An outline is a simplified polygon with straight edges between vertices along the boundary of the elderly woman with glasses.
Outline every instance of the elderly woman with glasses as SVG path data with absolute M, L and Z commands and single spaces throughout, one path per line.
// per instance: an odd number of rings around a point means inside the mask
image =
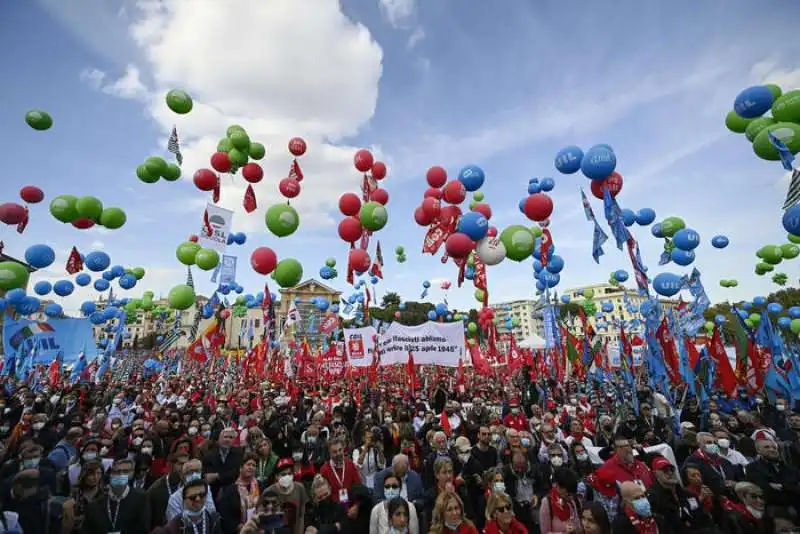
M 198 533 L 213 534 L 222 534 L 222 528 L 219 514 L 214 511 L 206 509 L 205 505 L 208 492 L 208 485 L 202 480 L 194 480 L 184 485 L 182 491 L 183 509 L 181 515 L 174 518 L 165 525 L 154 530 L 152 534 L 194 534 Z
M 519 521 L 514 517 L 513 504 L 511 499 L 507 494 L 500 492 L 496 492 L 491 494 L 487 502 L 485 514 L 486 522 L 483 532 L 485 534 L 528 534 L 527 528 Z

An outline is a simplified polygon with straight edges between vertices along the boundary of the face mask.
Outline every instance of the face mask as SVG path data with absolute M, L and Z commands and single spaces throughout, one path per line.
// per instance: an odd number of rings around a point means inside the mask
M 388 416 L 384 418 L 385 423 L 387 424 L 391 424 L 393 420 L 394 419 L 390 416 Z
M 56 403 L 57 405 L 60 400 L 60 396 L 56 395 L 53 395 L 50 400 L 51 403 L 55 405 Z
M 310 444 L 315 444 L 317 440 L 317 437 L 315 436 L 307 436 L 307 443 Z
M 569 403 L 574 406 L 575 405 L 577 405 L 577 399 L 573 399 L 575 398 L 569 400 Z
M 384 490 L 385 500 L 389 501 L 392 499 L 400 496 L 400 490 L 395 488 L 389 488 L 391 489 L 386 489 Z
M 722 438 L 717 441 L 720 448 L 726 450 L 730 448 L 730 441 L 727 439 Z
M 199 472 L 190 472 L 186 474 L 185 480 L 186 484 L 190 483 L 197 480 L 201 480 L 203 475 Z
M 760 405 L 763 404 L 763 399 L 759 398 L 756 399 L 756 404 Z
M 776 410 L 779 412 L 784 412 L 786 407 L 784 407 L 786 406 L 781 404 L 776 406 Z
M 578 453 L 580 454 L 576 454 L 576 459 L 579 461 L 583 462 L 587 461 L 589 457 L 588 453 Z
M 746 508 L 756 519 L 758 519 L 762 518 L 764 512 L 763 510 L 757 509 L 751 506 L 747 505 Z
M 458 454 L 458 458 L 459 460 L 462 464 L 466 464 L 469 460 L 470 458 L 470 454 L 468 453 L 464 454 Z
M 634 511 L 638 516 L 643 517 L 651 517 L 651 506 L 649 500 L 645 497 L 640 497 L 640 498 L 633 500 L 631 504 Z
M 519 412 L 519 408 L 512 408 L 511 411 L 512 414 L 517 415 Z
M 286 474 L 288 475 L 283 475 L 279 477 L 278 482 L 281 487 L 285 489 L 288 489 L 291 485 L 293 481 L 293 479 L 292 475 Z
M 492 434 L 492 440 L 495 442 L 500 442 L 501 440 L 501 436 L 498 434 Z
M 210 438 L 211 434 L 211 431 L 203 431 L 202 434 L 203 437 L 207 439 Z
M 120 488 L 126 486 L 128 483 L 128 474 L 120 474 L 118 475 L 112 475 L 110 478 L 110 485 L 115 488 Z
M 193 511 L 184 509 L 182 512 L 182 514 L 185 518 L 190 519 L 195 519 L 201 516 L 205 510 L 205 507 L 204 507 L 197 511 Z
M 45 425 L 43 422 L 38 422 L 33 424 L 33 429 L 38 431 L 39 430 L 43 429 Z
M 445 522 L 445 525 L 448 529 L 456 531 L 458 528 L 462 522 L 461 520 L 458 521 L 453 523 L 449 522 Z
M 417 415 L 419 418 L 423 418 L 424 417 L 424 413 L 425 412 L 421 411 L 417 413 Z
M 197 427 L 190 427 L 188 430 L 188 435 L 193 436 L 195 436 L 198 432 L 198 431 Z
M 391 526 L 389 532 L 391 534 L 408 534 L 409 531 L 407 527 L 401 529 Z
M 720 454 L 720 447 L 715 443 L 709 443 L 704 446 L 705 450 L 709 455 L 716 456 Z
M 303 453 L 301 452 L 294 452 L 296 453 L 292 453 L 292 459 L 296 462 L 302 460 L 303 456 Z
M 144 455 L 152 455 L 153 451 L 153 448 L 151 447 L 146 447 L 141 449 L 141 453 Z
M 493 490 L 496 492 L 505 493 L 506 487 L 504 483 L 505 482 L 495 482 L 493 485 Z
M 108 447 L 105 447 L 105 446 L 101 448 L 100 453 L 101 456 L 105 456 L 107 455 L 109 451 Z
M 84 452 L 82 455 L 83 460 L 86 461 L 92 461 L 96 459 L 97 457 L 97 453 L 93 452 Z
M 561 467 L 563 464 L 563 457 L 559 456 L 552 456 L 550 460 L 551 464 L 555 467 Z
M 23 459 L 22 464 L 24 469 L 34 469 L 38 468 L 40 462 L 40 458 L 32 458 L 28 459 Z
M 223 413 L 223 409 L 220 407 L 219 406 L 216 410 L 217 415 L 218 414 L 222 414 Z
M 521 445 L 524 447 L 529 447 L 531 444 L 530 440 L 526 438 L 523 438 L 521 441 Z

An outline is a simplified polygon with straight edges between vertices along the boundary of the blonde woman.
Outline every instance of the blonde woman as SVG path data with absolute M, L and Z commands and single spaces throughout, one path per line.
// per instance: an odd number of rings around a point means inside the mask
M 340 532 L 347 523 L 347 514 L 344 505 L 333 501 L 331 497 L 331 488 L 329 482 L 320 475 L 315 475 L 311 485 L 311 499 L 306 506 L 305 519 L 305 534 L 315 534 L 319 532 Z
M 406 502 L 407 514 L 407 526 L 409 534 L 419 534 L 419 525 L 417 513 L 415 507 L 400 496 L 402 481 L 400 477 L 394 473 L 390 473 L 383 479 L 383 490 L 385 499 L 374 506 L 371 512 L 370 521 L 370 529 L 369 534 L 391 534 L 392 508 L 397 509 L 397 503 L 392 504 L 395 499 L 399 499 Z
M 438 496 L 434 508 L 431 528 L 429 529 L 430 534 L 478 534 L 477 527 L 465 516 L 463 501 L 455 492 L 447 491 Z
M 496 492 L 491 494 L 487 502 L 485 514 L 486 522 L 483 533 L 486 534 L 528 534 L 527 528 L 519 521 L 514 517 L 513 504 L 510 497 L 506 493 Z

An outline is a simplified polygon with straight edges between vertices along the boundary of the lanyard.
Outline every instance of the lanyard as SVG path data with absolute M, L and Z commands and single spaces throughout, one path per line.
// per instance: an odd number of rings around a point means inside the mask
M 201 524 L 201 528 L 199 531 L 197 526 L 194 522 L 188 521 L 192 527 L 194 534 L 206 534 L 207 528 L 207 515 L 204 510 Z
M 344 481 L 346 469 L 346 460 L 343 465 L 341 478 L 339 475 L 332 460 L 331 462 L 332 471 L 341 489 L 345 488 L 344 487 Z
M 121 498 L 117 503 L 116 509 L 112 518 L 111 505 L 112 498 L 109 496 L 107 500 L 107 515 L 109 520 L 111 524 L 112 531 L 115 531 L 118 518 L 121 507 Z

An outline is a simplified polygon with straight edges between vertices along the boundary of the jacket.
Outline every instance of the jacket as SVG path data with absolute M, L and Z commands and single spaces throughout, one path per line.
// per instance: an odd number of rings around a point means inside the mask
M 647 492 L 647 497 L 651 504 L 652 510 L 655 515 L 661 518 L 659 525 L 667 529 L 669 533 L 696 532 L 705 529 L 711 529 L 715 528 L 714 520 L 695 496 L 677 484 L 672 491 L 656 482 Z
M 528 534 L 527 528 L 519 521 L 515 518 L 513 518 L 509 528 L 504 531 L 500 530 L 499 525 L 496 520 L 491 520 L 487 522 L 483 530 L 483 534 Z
M 166 524 L 153 530 L 151 534 L 196 534 L 191 524 L 185 524 L 183 518 L 179 516 L 173 519 Z M 214 512 L 206 512 L 206 527 L 205 534 L 222 534 L 220 516 Z

